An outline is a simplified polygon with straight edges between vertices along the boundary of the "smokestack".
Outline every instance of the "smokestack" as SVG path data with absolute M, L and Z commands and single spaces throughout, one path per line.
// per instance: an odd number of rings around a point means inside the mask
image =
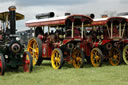
M 91 13 L 92 14 L 85 14 L 88 16 L 93 19 L 95 18 L 95 14 Z
M 15 34 L 16 30 L 16 15 L 15 10 L 16 12 L 16 7 L 15 6 L 11 6 L 7 9 L 9 9 L 9 15 L 10 27 L 10 34 Z
M 100 16 L 103 18 L 107 18 L 109 16 L 105 14 Z
M 117 14 L 117 16 L 124 16 L 128 15 L 128 12 L 124 12 Z
M 42 19 L 47 17 L 48 18 L 54 17 L 55 13 L 54 15 L 54 12 L 50 12 L 48 13 L 44 13 L 38 14 L 35 16 L 37 20 L 38 19 Z
M 92 12 L 92 14 L 90 14 L 90 16 L 93 20 L 95 17 L 95 16 Z
M 67 16 L 71 15 L 71 13 L 65 13 L 65 16 Z

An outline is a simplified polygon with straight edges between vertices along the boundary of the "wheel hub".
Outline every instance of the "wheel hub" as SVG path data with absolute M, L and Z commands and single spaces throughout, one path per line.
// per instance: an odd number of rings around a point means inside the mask
M 115 60 L 116 59 L 119 57 L 116 55 L 113 56 Z

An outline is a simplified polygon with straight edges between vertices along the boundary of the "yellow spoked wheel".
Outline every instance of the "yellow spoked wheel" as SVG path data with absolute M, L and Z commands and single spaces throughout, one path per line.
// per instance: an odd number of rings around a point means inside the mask
M 77 48 L 75 48 L 74 50 L 73 48 L 72 55 L 72 63 L 75 68 L 79 68 L 83 67 L 84 63 L 84 54 L 81 49 Z
M 126 45 L 123 50 L 123 59 L 126 64 L 128 64 L 128 45 Z
M 95 67 L 100 67 L 102 64 L 103 59 L 103 55 L 100 49 L 98 48 L 93 48 L 91 52 L 91 53 L 90 57 L 92 65 Z
M 33 60 L 33 66 L 38 65 L 40 65 L 42 61 L 42 41 L 40 39 L 36 38 L 31 38 L 28 42 L 27 51 L 30 52 L 31 56 L 32 54 Z
M 62 49 L 56 48 L 52 51 L 51 59 L 51 63 L 53 68 L 56 69 L 60 69 L 62 67 L 63 63 L 63 54 L 61 50 Z
M 122 60 L 121 56 L 122 58 L 121 54 L 121 50 L 120 52 L 119 48 L 112 48 L 109 53 L 109 58 L 110 56 L 109 61 L 109 62 L 112 66 L 116 66 L 120 64 Z

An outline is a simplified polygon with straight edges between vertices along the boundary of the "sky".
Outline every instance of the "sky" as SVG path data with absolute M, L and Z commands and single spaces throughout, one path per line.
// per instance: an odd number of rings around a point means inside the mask
M 41 13 L 55 12 L 55 16 L 62 16 L 67 12 L 73 14 L 85 14 L 85 15 L 93 13 L 94 15 L 95 13 L 96 18 L 100 18 L 102 14 L 115 15 L 118 13 L 125 12 L 127 12 L 128 10 L 128 0 L 0 0 L 0 11 L 7 11 L 9 6 L 14 5 L 17 7 L 16 11 L 25 15 L 25 19 L 20 21 L 17 21 L 17 31 L 26 30 L 30 28 L 25 27 L 25 22 L 29 20 L 35 19 L 35 15 Z

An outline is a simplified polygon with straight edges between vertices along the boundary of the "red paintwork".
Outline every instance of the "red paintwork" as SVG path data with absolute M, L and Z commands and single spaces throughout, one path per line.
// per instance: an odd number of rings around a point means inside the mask
M 51 55 L 54 48 L 52 44 L 49 44 L 48 49 L 48 58 L 51 58 Z
M 121 42 L 125 43 L 128 43 L 128 39 L 125 39 Z
M 24 72 L 29 72 L 29 67 L 30 61 L 28 59 L 27 61 L 26 54 L 24 54 L 23 62 L 24 62 L 23 66 Z
M 91 25 L 92 26 L 97 26 L 104 25 L 108 22 L 105 20 L 103 21 L 93 21 Z
M 65 58 L 64 57 L 64 61 L 65 61 L 69 62 L 71 59 L 71 57 L 69 56 Z
M 80 47 L 86 56 L 90 56 L 90 52 L 92 47 L 90 43 L 85 40 L 83 40 L 83 41 L 80 46 Z
M 45 58 L 51 58 L 51 54 L 53 50 L 54 49 L 53 44 L 51 44 L 47 42 L 46 43 L 42 43 L 42 57 Z
M 119 38 L 119 32 L 116 27 L 113 27 L 113 34 L 112 38 L 113 36 L 112 40 L 108 35 L 107 30 L 104 29 L 104 35 L 103 33 L 104 38 L 105 39 L 100 41 L 102 42 L 96 41 L 98 42 L 90 42 L 92 41 L 91 38 L 88 38 L 84 40 L 87 41 L 83 43 L 87 43 L 84 45 L 86 46 L 81 46 L 82 50 L 83 48 L 84 47 L 84 52 L 86 55 L 87 56 L 91 55 L 90 54 L 91 49 L 94 47 L 104 46 L 106 44 L 112 41 L 114 42 L 115 41 L 120 43 L 123 42 L 123 44 L 128 44 L 128 39 L 125 39 Z M 110 18 L 102 20 L 104 19 L 99 20 L 101 19 L 98 20 L 100 21 L 96 20 L 98 21 L 93 21 L 91 25 L 92 26 L 101 26 L 107 24 L 109 22 L 113 22 L 114 20 L 119 21 L 119 22 L 124 21 L 128 22 L 128 19 L 127 18 L 119 17 L 112 17 Z M 104 55 L 106 59 L 107 57 L 108 59 L 108 55 Z M 98 30 L 100 29 L 95 29 Z
M 56 20 L 43 22 L 36 22 L 27 24 L 26 22 L 26 26 L 28 27 L 36 27 L 40 26 L 53 25 L 61 24 L 65 24 L 65 20 L 63 19 L 61 20 Z
M 120 21 L 125 20 L 127 23 L 128 21 L 128 19 L 127 18 L 119 17 L 111 17 L 105 20 L 93 21 L 91 25 L 92 26 L 98 26 L 107 24 L 108 21 L 112 22 L 114 20 Z
M 43 58 L 47 58 L 48 56 L 48 48 L 46 47 L 48 47 L 47 43 L 42 43 L 42 56 Z
M 102 45 L 103 45 L 110 42 L 111 41 L 113 40 L 102 40 L 101 46 Z
M 24 64 L 23 66 L 24 72 L 29 72 L 29 68 L 28 64 Z
M 44 39 L 44 36 L 39 34 L 37 37 L 42 40 Z
M 112 21 L 111 22 L 115 20 L 117 21 L 121 21 L 120 22 L 124 20 L 124 21 L 128 22 L 128 19 L 123 17 L 112 17 L 108 19 L 108 21 Z
M 2 63 L 0 59 L 0 69 L 2 67 Z
M 70 38 L 69 39 L 65 39 L 63 40 L 63 44 L 66 44 L 74 39 Z
M 27 27 L 36 27 L 43 26 L 56 25 L 65 25 L 66 20 L 69 19 L 72 21 L 74 20 L 74 17 L 82 17 L 82 21 L 83 19 L 85 20 L 89 20 L 87 21 L 92 22 L 92 19 L 90 17 L 83 15 L 71 15 L 67 17 L 66 17 L 63 19 L 58 19 L 52 20 L 42 21 L 38 20 L 37 22 L 33 22 L 25 23 Z M 84 19 L 84 18 L 85 18 L 86 19 Z
M 51 43 L 49 39 L 48 38 L 49 34 L 46 38 L 48 39 L 44 39 L 44 42 L 43 40 L 44 36 L 40 36 L 39 34 L 38 39 L 39 37 L 42 41 L 42 56 L 45 60 L 45 58 L 49 58 L 50 60 L 52 52 L 54 48 L 60 48 L 61 45 L 64 45 L 72 41 L 76 41 L 80 42 L 84 41 L 82 37 L 81 39 L 80 32 L 80 30 L 75 28 L 74 29 L 74 35 L 73 39 L 70 35 L 70 37 L 66 37 L 63 41 L 56 41 Z M 61 19 L 53 20 L 47 21 L 49 20 L 45 21 L 37 20 L 36 22 L 32 22 L 26 23 L 27 28 L 28 27 L 32 27 L 47 26 L 53 26 L 51 25 L 55 26 L 60 25 L 65 25 L 67 20 L 71 20 L 72 22 L 76 20 L 75 19 L 76 17 L 82 21 L 85 22 L 83 21 L 88 21 L 90 24 L 92 21 L 93 20 L 89 17 L 84 15 L 72 15 L 65 17 L 65 19 Z M 84 48 L 86 51 L 87 49 L 87 54 L 89 55 L 90 50 L 88 50 L 89 48 L 89 46 L 85 46 L 85 43 L 83 43 L 80 45 L 81 49 L 82 47 L 84 52 Z M 63 59 L 66 61 L 70 61 L 71 57 L 70 53 L 69 53 L 66 51 L 63 53 L 67 55 L 65 56 L 69 56 Z
M 115 38 L 119 38 L 118 42 L 119 41 L 120 43 L 121 39 L 120 41 L 119 34 L 119 33 L 117 29 L 115 28 L 113 28 L 113 38 L 112 39 L 108 36 L 107 29 L 104 29 L 104 32 L 106 33 L 103 34 L 104 38 L 105 39 L 100 42 L 98 41 L 96 42 L 92 40 L 92 37 L 96 37 L 94 36 L 89 36 L 88 38 L 84 38 L 84 40 L 80 48 L 82 48 L 83 49 L 86 56 L 90 56 L 91 49 L 95 47 L 97 47 L 98 49 L 99 45 L 101 46 L 106 45 L 104 44 L 111 42 L 112 40 L 113 42 Z M 113 17 L 111 18 L 110 18 L 106 19 L 108 18 L 104 19 L 99 19 L 99 21 L 97 20 L 92 22 L 91 26 L 101 26 L 106 24 L 110 21 L 111 22 L 113 22 L 113 20 L 122 21 L 123 20 L 127 22 L 128 22 L 128 19 L 120 17 Z M 128 39 L 127 41 L 126 39 L 121 42 L 125 43 L 128 43 Z M 92 30 L 91 28 L 89 31 Z M 95 29 L 98 30 L 100 29 Z

